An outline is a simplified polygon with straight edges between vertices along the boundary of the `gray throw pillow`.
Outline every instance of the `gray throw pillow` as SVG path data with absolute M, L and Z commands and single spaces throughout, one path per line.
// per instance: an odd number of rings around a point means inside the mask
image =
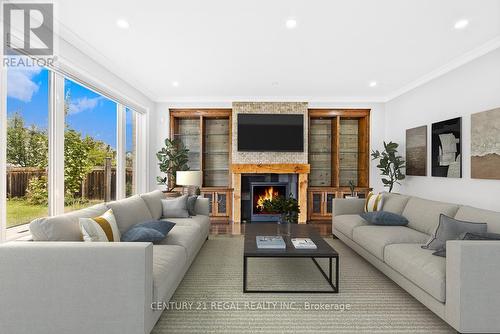
M 151 242 L 153 243 L 161 241 L 166 238 L 168 233 L 175 225 L 175 223 L 167 221 L 157 221 L 153 220 L 133 225 L 128 231 L 127 231 L 122 235 L 121 240 L 123 242 Z
M 189 196 L 187 200 L 187 206 L 188 212 L 190 216 L 196 216 L 195 205 L 196 205 L 196 201 L 198 196 L 196 195 L 192 195 L 194 196 Z
M 165 218 L 188 218 L 189 214 L 187 206 L 188 195 L 184 195 L 179 197 L 165 200 L 161 200 L 162 204 L 162 208 L 163 214 L 161 215 Z
M 465 232 L 480 233 L 485 233 L 487 230 L 487 223 L 476 223 L 457 220 L 442 214 L 440 216 L 439 223 L 434 233 L 425 245 L 421 247 L 425 249 L 437 250 L 446 249 L 446 240 L 456 240 L 461 234 Z
M 460 235 L 457 240 L 500 240 L 500 234 L 490 233 L 479 233 L 465 232 L 461 234 Z M 431 254 L 442 257 L 446 257 L 446 247 L 444 247 Z
M 465 232 L 460 235 L 458 239 L 461 240 L 500 240 L 500 234 L 492 233 L 479 233 Z
M 371 224 L 375 225 L 386 226 L 405 226 L 410 222 L 405 217 L 391 212 L 383 211 L 377 211 L 373 212 L 367 212 L 359 215 Z

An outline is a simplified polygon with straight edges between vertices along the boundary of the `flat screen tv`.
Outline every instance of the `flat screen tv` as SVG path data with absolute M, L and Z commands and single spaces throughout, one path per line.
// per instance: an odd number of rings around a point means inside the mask
M 238 114 L 238 135 L 237 139 L 238 151 L 269 152 L 304 152 L 304 119 L 303 115 L 291 114 Z

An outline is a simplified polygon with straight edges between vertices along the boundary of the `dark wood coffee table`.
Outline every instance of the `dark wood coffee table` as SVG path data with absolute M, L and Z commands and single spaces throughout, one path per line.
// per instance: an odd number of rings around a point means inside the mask
M 246 225 L 245 231 L 243 261 L 243 293 L 263 293 L 267 292 L 276 293 L 339 293 L 339 255 L 319 234 L 312 226 L 304 224 L 305 225 L 291 224 L 288 228 L 286 224 L 266 223 L 254 223 Z M 251 290 L 247 288 L 247 258 L 311 258 L 332 289 L 331 291 L 317 290 Z M 286 249 L 258 249 L 256 242 L 256 236 L 275 236 L 281 234 L 286 244 Z M 291 242 L 291 238 L 310 238 L 316 245 L 318 249 L 296 249 Z M 316 258 L 327 258 L 329 261 L 329 267 L 328 274 L 323 270 L 316 260 Z M 332 260 L 335 259 L 335 282 L 332 281 Z M 290 235 L 287 235 L 289 231 Z

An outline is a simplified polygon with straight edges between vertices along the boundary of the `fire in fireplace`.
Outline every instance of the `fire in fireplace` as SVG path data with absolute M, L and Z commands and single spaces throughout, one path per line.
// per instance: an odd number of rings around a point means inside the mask
M 252 195 L 252 214 L 251 221 L 277 221 L 280 216 L 266 211 L 263 205 L 265 200 L 271 200 L 281 196 L 286 197 L 288 190 L 288 183 L 274 182 L 268 182 L 264 183 L 260 182 L 256 182 L 251 184 Z

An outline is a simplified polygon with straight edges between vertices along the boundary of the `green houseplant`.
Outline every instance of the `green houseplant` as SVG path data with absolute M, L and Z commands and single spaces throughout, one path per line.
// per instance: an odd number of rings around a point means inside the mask
M 289 197 L 280 196 L 271 200 L 267 199 L 263 201 L 264 210 L 268 212 L 273 213 L 280 214 L 280 222 L 289 223 L 298 223 L 298 215 L 300 212 L 298 201 L 290 193 Z
M 391 192 L 393 188 L 394 184 L 402 184 L 398 181 L 404 180 L 405 176 L 402 170 L 405 166 L 405 162 L 402 156 L 398 155 L 397 149 L 399 145 L 393 142 L 386 143 L 384 140 L 384 151 L 380 152 L 377 150 L 371 152 L 372 160 L 379 160 L 378 166 L 376 167 L 380 169 L 384 186 L 389 188 L 388 192 Z
M 182 142 L 176 139 L 167 139 L 165 141 L 165 146 L 156 154 L 160 171 L 166 174 L 166 177 L 157 176 L 157 181 L 159 185 L 166 185 L 167 187 L 166 191 L 171 192 L 176 185 L 175 180 L 177 171 L 184 171 L 189 170 L 188 161 L 188 155 L 189 149 L 185 148 Z

